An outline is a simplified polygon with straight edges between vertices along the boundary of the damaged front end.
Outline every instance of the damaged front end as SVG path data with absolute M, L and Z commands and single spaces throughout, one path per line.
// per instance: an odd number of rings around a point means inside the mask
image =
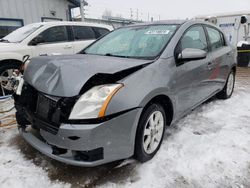
M 28 71 L 24 73 L 24 82 L 20 95 L 14 93 L 15 106 L 17 111 L 16 117 L 20 133 L 31 145 L 46 155 L 59 161 L 78 166 L 94 166 L 111 161 L 130 157 L 133 153 L 133 147 L 134 141 L 128 136 L 133 129 L 134 131 L 135 122 L 139 119 L 140 109 L 134 108 L 109 114 L 104 114 L 107 106 L 115 93 L 124 86 L 120 82 L 128 76 L 148 65 L 151 62 L 145 62 L 138 65 L 120 68 L 115 72 L 102 73 L 102 71 L 97 72 L 88 78 L 81 88 L 72 92 L 68 91 L 63 88 L 64 94 L 53 95 L 61 90 L 57 86 L 53 86 L 54 89 L 51 93 L 49 88 L 46 92 L 44 83 L 49 83 L 48 80 L 56 77 L 64 78 L 62 66 L 48 66 L 55 68 L 47 72 L 40 72 L 40 68 L 34 73 L 34 68 L 28 67 Z M 96 105 L 99 108 L 91 111 L 88 107 Z M 76 79 L 76 84 L 82 81 L 79 75 Z M 36 85 L 37 81 L 41 81 L 43 77 L 43 82 Z M 59 80 L 59 84 L 63 85 L 63 80 Z M 90 97 L 95 94 L 94 101 Z M 124 139 L 117 141 L 118 137 Z M 33 72 L 35 77 L 30 77 Z M 71 84 L 70 89 L 75 88 Z M 65 76 L 67 80 L 70 76 Z M 72 97 L 72 93 L 77 94 Z
M 21 95 L 14 94 L 15 106 L 18 112 L 16 113 L 18 125 L 24 128 L 27 125 L 32 125 L 34 129 L 42 129 L 49 132 L 56 135 L 61 123 L 68 123 L 75 124 L 79 122 L 83 124 L 90 123 L 98 123 L 109 120 L 121 114 L 127 112 L 118 112 L 112 115 L 105 116 L 105 113 L 103 116 L 94 118 L 70 119 L 70 115 L 74 106 L 81 96 L 92 88 L 98 86 L 116 83 L 118 81 L 123 79 L 133 73 L 139 70 L 148 65 L 148 64 L 141 65 L 131 68 L 112 74 L 98 73 L 91 77 L 84 85 L 77 96 L 69 97 L 59 97 L 50 95 L 39 91 L 29 84 L 26 81 L 23 86 Z

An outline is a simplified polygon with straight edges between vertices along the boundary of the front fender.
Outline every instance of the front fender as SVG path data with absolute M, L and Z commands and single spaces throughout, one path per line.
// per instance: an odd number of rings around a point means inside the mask
M 17 53 L 8 52 L 10 53 L 3 52 L 5 53 L 0 53 L 0 61 L 9 60 L 14 60 L 21 61 L 22 63 L 24 55 Z
M 174 72 L 170 70 L 172 65 L 171 60 L 159 60 L 136 72 L 131 75 L 123 80 L 119 81 L 124 84 L 124 87 L 119 90 L 112 99 L 109 104 L 106 111 L 106 115 L 109 115 L 127 110 L 135 108 L 143 108 L 150 100 L 159 95 L 164 95 L 168 97 L 172 100 L 173 106 L 175 106 L 174 102 L 175 100 L 173 95 L 171 92 L 171 85 L 173 82 Z

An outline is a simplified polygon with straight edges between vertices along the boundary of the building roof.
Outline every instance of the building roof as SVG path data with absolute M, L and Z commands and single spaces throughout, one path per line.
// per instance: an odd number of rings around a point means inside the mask
M 76 6 L 76 7 L 80 7 L 80 1 L 82 0 L 67 0 L 70 2 Z M 89 4 L 84 0 L 84 5 L 87 6 Z

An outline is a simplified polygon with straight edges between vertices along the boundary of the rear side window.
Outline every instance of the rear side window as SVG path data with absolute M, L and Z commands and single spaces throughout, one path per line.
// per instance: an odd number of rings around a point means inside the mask
M 73 27 L 74 39 L 77 40 L 91 40 L 95 39 L 95 34 L 92 28 L 87 26 L 73 26 L 72 29 Z
M 98 38 L 110 32 L 108 29 L 96 27 L 93 27 L 94 32 L 95 30 L 96 38 Z
M 225 41 L 222 33 L 216 29 L 210 28 L 212 27 L 207 27 L 207 30 L 211 46 L 212 51 L 216 51 L 215 50 L 220 48 L 224 46 L 225 45 Z
M 41 37 L 43 39 L 44 43 L 50 43 L 63 42 L 68 41 L 68 35 L 67 30 L 65 26 L 55 26 L 57 27 L 52 27 L 46 30 L 39 35 L 39 37 Z
M 208 51 L 208 47 L 206 37 L 204 30 L 202 26 L 193 26 L 186 32 L 181 40 L 181 50 L 183 50 L 187 48 L 191 48 L 198 49 L 206 51 Z

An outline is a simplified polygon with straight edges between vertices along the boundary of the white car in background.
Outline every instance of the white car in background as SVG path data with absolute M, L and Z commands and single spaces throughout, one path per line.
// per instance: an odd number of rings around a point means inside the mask
M 113 27 L 105 25 L 95 24 L 80 22 L 41 22 L 27 25 L 19 29 L 18 29 L 1 39 L 0 40 L 0 94 L 3 95 L 11 93 L 13 89 L 13 83 L 11 80 L 14 76 L 15 78 L 16 70 L 18 70 L 24 59 L 39 56 L 45 56 L 65 54 L 73 54 L 77 53 L 83 49 L 98 38 L 113 30 Z

